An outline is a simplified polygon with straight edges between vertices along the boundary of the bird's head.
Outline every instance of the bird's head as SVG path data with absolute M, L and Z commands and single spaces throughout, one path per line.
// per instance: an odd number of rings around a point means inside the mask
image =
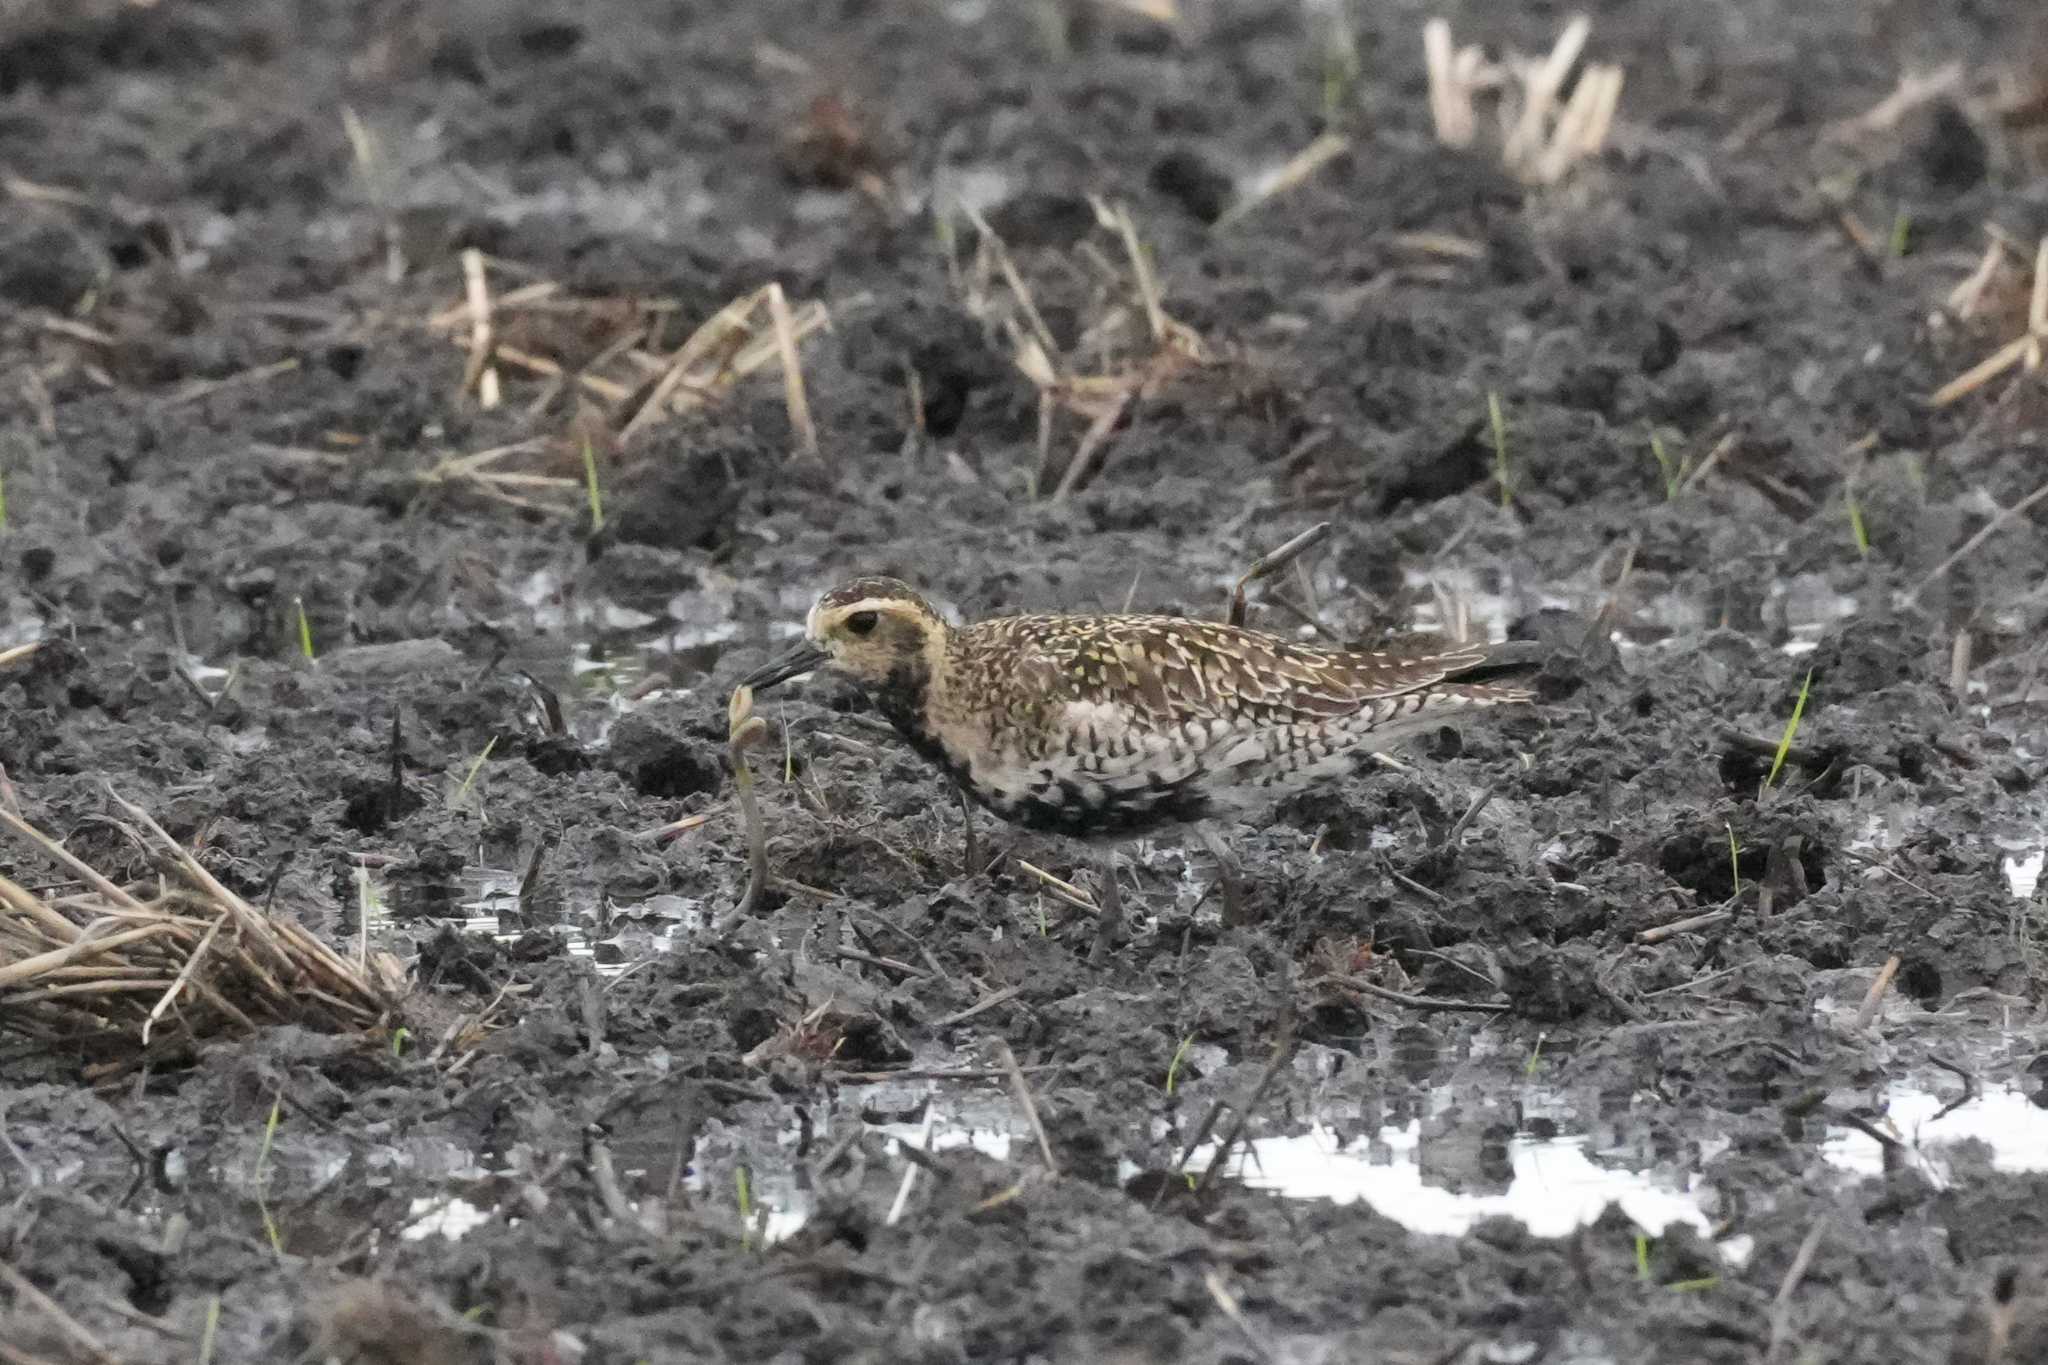
M 928 672 L 937 652 L 942 649 L 949 627 L 935 609 L 906 584 L 893 578 L 865 577 L 840 585 L 822 595 L 807 616 L 804 638 L 775 660 L 745 678 L 742 684 L 759 691 L 804 673 L 827 668 L 868 689 L 880 688 L 904 676 Z

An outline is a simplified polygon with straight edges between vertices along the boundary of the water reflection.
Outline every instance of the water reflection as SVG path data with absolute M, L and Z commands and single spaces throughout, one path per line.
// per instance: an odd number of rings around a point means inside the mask
M 1510 1175 L 1504 1190 L 1484 1193 L 1455 1190 L 1432 1180 L 1424 1169 L 1422 1123 L 1420 1118 L 1347 1142 L 1329 1127 L 1315 1123 L 1306 1133 L 1253 1140 L 1247 1153 L 1232 1156 L 1227 1172 L 1249 1186 L 1293 1197 L 1347 1204 L 1362 1200 L 1378 1213 L 1416 1232 L 1460 1237 L 1484 1218 L 1516 1218 L 1533 1236 L 1558 1237 L 1590 1224 L 1614 1203 L 1642 1230 L 1654 1236 L 1680 1222 L 1709 1237 L 1713 1228 L 1702 1203 L 1705 1187 L 1697 1171 L 1602 1166 L 1592 1159 L 1587 1136 L 1540 1137 L 1522 1132 L 1505 1142 Z M 1189 1168 L 1200 1172 L 1213 1158 L 1213 1147 L 1199 1151 Z M 1745 1247 L 1723 1247 L 1737 1265 L 1748 1252 Z
M 1952 1166 L 1942 1147 L 1967 1140 L 1981 1143 L 1990 1149 L 1992 1169 L 2005 1173 L 2048 1172 L 2048 1110 L 2015 1088 L 2005 1087 L 1989 1090 L 1959 1105 L 1913 1083 L 1899 1083 L 1886 1088 L 1883 1103 L 1885 1124 L 1894 1130 L 1909 1156 L 1936 1185 L 1948 1185 Z M 1880 1175 L 1886 1170 L 1886 1148 L 1874 1136 L 1848 1127 L 1830 1127 L 1823 1149 L 1824 1158 L 1835 1167 L 1861 1175 Z

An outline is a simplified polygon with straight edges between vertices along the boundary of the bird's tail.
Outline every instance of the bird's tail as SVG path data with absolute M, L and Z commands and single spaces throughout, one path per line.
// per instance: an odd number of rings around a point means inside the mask
M 1458 669 L 1446 676 L 1445 685 L 1478 685 L 1513 682 L 1531 677 L 1540 670 L 1551 651 L 1549 647 L 1537 641 L 1510 641 L 1486 646 L 1481 658 L 1471 666 Z M 1534 694 L 1524 689 L 1509 688 L 1515 695 L 1499 697 L 1500 701 L 1528 701 Z
M 1444 705 L 1439 709 L 1473 709 L 1499 705 L 1533 702 L 1536 697 L 1535 691 L 1527 687 L 1495 682 L 1467 682 L 1462 676 L 1459 681 L 1440 684 L 1431 689 L 1433 696 L 1442 699 Z

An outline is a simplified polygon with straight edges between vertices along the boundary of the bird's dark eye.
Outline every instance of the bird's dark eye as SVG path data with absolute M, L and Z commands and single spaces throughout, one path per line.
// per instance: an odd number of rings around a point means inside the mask
M 859 611 L 846 617 L 845 625 L 849 632 L 857 636 L 866 636 L 872 633 L 878 624 L 879 616 L 876 611 Z

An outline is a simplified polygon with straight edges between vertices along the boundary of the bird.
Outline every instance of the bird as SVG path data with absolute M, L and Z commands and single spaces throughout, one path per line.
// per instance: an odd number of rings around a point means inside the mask
M 953 625 L 907 582 L 867 575 L 831 587 L 810 608 L 800 640 L 740 684 L 758 692 L 815 671 L 833 673 L 854 683 L 915 753 L 951 777 L 966 796 L 1005 822 L 1105 847 L 1095 958 L 1110 951 L 1121 912 L 1115 874 L 1116 844 L 1163 828 L 1242 817 L 1305 787 L 1350 771 L 1367 755 L 1458 715 L 1533 701 L 1535 692 L 1520 683 L 1541 664 L 1534 646 L 1477 644 L 1412 654 L 1314 647 L 1243 626 L 1163 614 L 1022 614 Z

